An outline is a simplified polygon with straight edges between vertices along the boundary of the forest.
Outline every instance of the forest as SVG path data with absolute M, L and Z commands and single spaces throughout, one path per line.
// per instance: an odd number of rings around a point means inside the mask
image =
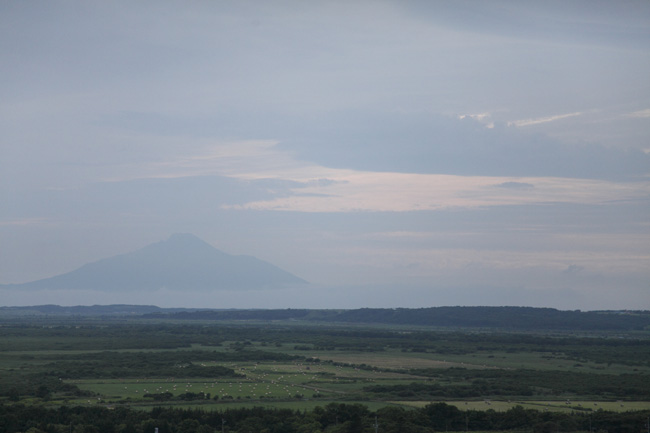
M 409 410 L 399 407 L 384 407 L 372 412 L 362 404 L 330 403 L 322 407 L 318 406 L 310 411 L 258 407 L 246 408 L 226 408 L 220 411 L 156 407 L 149 411 L 138 411 L 123 407 L 112 409 L 101 407 L 68 407 L 48 408 L 19 405 L 12 406 L 0 405 L 0 431 L 4 432 L 57 433 L 141 433 L 156 432 L 195 433 L 211 433 L 220 431 L 274 433 L 315 433 L 320 432 L 343 433 L 369 433 L 378 431 L 401 433 L 432 433 L 438 431 L 528 431 L 543 433 L 583 431 L 634 432 L 644 431 L 647 413 L 616 413 L 601 411 L 590 414 L 547 412 L 527 409 L 517 406 L 504 412 L 471 410 L 462 411 L 456 407 L 443 403 L 431 403 L 420 409 Z
M 299 320 L 292 309 L 281 312 L 228 312 L 231 318 L 210 319 L 211 311 L 144 312 L 138 315 L 110 315 L 105 308 L 103 315 L 59 314 L 0 315 L 0 433 L 38 432 L 160 432 L 431 432 L 435 431 L 626 432 L 647 432 L 650 413 L 650 332 L 633 326 L 625 329 L 566 329 L 465 326 L 431 326 L 366 322 L 336 322 L 321 311 L 307 311 Z M 626 314 L 609 312 L 601 315 L 616 317 Z

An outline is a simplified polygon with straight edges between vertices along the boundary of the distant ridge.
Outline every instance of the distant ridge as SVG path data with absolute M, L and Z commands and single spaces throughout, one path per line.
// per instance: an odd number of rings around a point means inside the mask
M 73 271 L 53 277 L 25 283 L 4 285 L 0 287 L 5 288 L 30 290 L 35 289 L 58 289 L 116 291 L 141 291 L 162 289 L 177 290 L 234 290 L 271 288 L 308 283 L 298 277 L 271 264 L 251 256 L 235 256 L 222 252 L 192 234 L 174 234 L 167 240 L 152 244 L 133 252 L 115 256 L 87 264 Z
M 158 306 L 117 304 L 112 305 L 72 306 L 63 306 L 48 304 L 46 305 L 6 307 L 0 307 L 0 315 L 16 317 L 27 316 L 50 316 L 54 317 L 67 316 L 92 317 L 97 316 L 139 316 L 144 314 L 159 313 L 165 311 L 170 313 L 175 312 L 182 311 L 182 309 L 163 309 Z
M 166 320 L 247 322 L 251 321 L 289 323 L 301 322 L 342 324 L 411 326 L 453 329 L 466 328 L 524 331 L 560 331 L 564 332 L 619 331 L 637 331 L 647 333 L 650 329 L 650 311 L 563 311 L 550 308 L 516 307 L 438 307 L 414 309 L 404 308 L 390 309 L 386 308 L 372 309 L 368 308 L 347 310 L 319 309 L 226 309 L 164 308 L 142 305 L 105 305 L 65 307 L 53 305 L 43 305 L 28 307 L 0 307 L 0 318 L 35 317 L 122 317 L 127 316 L 140 319 Z
M 482 328 L 510 330 L 549 330 L 565 331 L 650 330 L 650 311 L 563 311 L 550 308 L 518 307 L 455 307 L 407 308 L 368 308 L 345 310 L 306 310 L 302 309 L 272 310 L 187 311 L 161 314 L 170 318 L 190 320 L 276 320 L 280 319 L 330 322 L 334 323 L 400 325 L 451 328 Z M 145 314 L 145 318 L 161 317 L 160 313 Z

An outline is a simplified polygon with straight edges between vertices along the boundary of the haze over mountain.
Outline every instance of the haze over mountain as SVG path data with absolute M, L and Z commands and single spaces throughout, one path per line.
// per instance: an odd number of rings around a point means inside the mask
M 103 291 L 152 290 L 162 289 L 177 290 L 233 290 L 284 287 L 288 285 L 306 284 L 306 281 L 269 263 L 251 256 L 240 255 L 234 256 L 221 251 L 191 234 L 174 234 L 167 240 L 152 244 L 133 252 L 115 256 L 87 264 L 73 271 L 52 277 L 22 284 L 3 285 L 7 288 L 36 289 L 99 290 Z
M 299 275 L 311 284 L 274 290 L 98 290 L 0 289 L 0 305 L 156 304 L 162 307 L 263 308 L 376 308 L 446 306 L 533 306 L 575 310 L 650 309 L 650 1 L 631 0 L 515 1 L 438 0 L 276 1 L 103 1 L 71 0 L 50 2 L 0 1 L 0 60 L 0 284 L 23 283 L 63 274 L 90 262 L 137 249 L 175 233 L 190 232 L 228 253 L 253 255 Z

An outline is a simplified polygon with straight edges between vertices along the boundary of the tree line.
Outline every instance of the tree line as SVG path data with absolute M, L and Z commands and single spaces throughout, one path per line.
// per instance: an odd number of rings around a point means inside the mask
M 445 327 L 470 327 L 535 330 L 608 331 L 617 330 L 650 330 L 650 311 L 564 311 L 551 308 L 517 307 L 431 307 L 429 308 L 367 308 L 348 310 L 317 310 L 295 309 L 271 310 L 213 310 L 168 312 L 162 311 L 143 314 L 142 318 L 153 319 L 170 318 L 184 320 L 295 320 L 352 323 L 372 323 Z
M 395 406 L 382 408 L 374 412 L 359 404 L 330 403 L 324 407 L 317 407 L 310 411 L 302 411 L 286 409 L 272 409 L 259 407 L 229 409 L 218 411 L 158 407 L 149 412 L 134 410 L 124 407 L 111 408 L 101 407 L 69 407 L 49 408 L 34 406 L 0 404 L 0 433 L 155 433 L 156 429 L 161 433 L 217 433 L 221 431 L 232 433 L 256 432 L 263 433 L 430 433 L 440 431 L 514 431 L 523 429 L 537 433 L 585 431 L 607 431 L 611 433 L 637 433 L 645 430 L 650 411 L 628 412 L 619 413 L 600 410 L 589 414 L 575 412 L 571 413 L 545 412 L 527 409 L 517 406 L 505 412 L 468 410 L 462 411 L 455 407 L 444 403 L 433 403 L 419 409 L 407 409 Z

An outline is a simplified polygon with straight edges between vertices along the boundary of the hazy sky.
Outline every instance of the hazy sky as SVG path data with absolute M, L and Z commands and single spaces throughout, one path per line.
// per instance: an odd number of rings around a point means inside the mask
M 91 261 L 134 250 L 178 232 L 191 232 L 226 253 L 255 255 L 311 282 L 300 290 L 229 292 L 196 295 L 159 292 L 114 295 L 90 292 L 0 292 L 1 305 L 143 303 L 162 306 L 355 308 L 360 307 L 421 307 L 443 305 L 531 305 L 570 309 L 650 309 L 650 2 L 644 1 L 248 1 L 7 1 L 0 2 L 0 283 L 26 282 L 69 271 Z

